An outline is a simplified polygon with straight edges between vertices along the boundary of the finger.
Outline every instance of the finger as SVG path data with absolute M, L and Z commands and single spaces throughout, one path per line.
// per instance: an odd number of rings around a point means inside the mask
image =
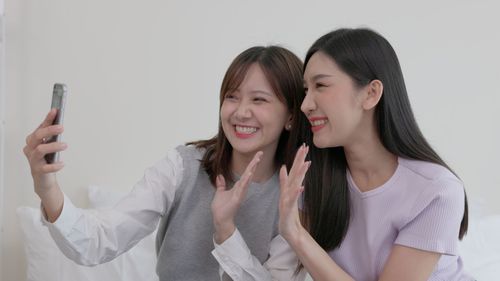
M 251 161 L 247 166 L 243 174 L 234 187 L 237 190 L 241 189 L 245 189 L 247 188 L 250 181 L 251 181 L 252 177 L 255 172 L 257 166 L 260 161 L 261 157 L 264 153 L 260 151 L 256 153 Z
M 249 185 L 250 182 L 253 176 L 253 172 L 249 172 L 237 182 L 234 187 L 234 195 L 240 200 L 242 200 L 245 196 L 247 192 Z
M 64 163 L 62 162 L 55 162 L 57 163 L 50 164 L 46 164 L 41 167 L 41 172 L 44 173 L 54 173 L 60 171 L 63 167 L 64 169 Z
M 292 177 L 302 165 L 305 159 L 307 151 L 306 152 L 307 148 L 304 143 L 297 151 L 295 156 L 294 161 L 292 165 L 292 168 L 290 169 L 289 176 Z
M 299 187 L 303 185 L 303 182 L 306 174 L 311 164 L 311 161 L 308 161 L 304 163 L 303 164 L 300 168 L 300 169 L 296 175 L 294 175 L 293 181 L 293 185 L 297 187 Z
M 298 207 L 298 202 L 299 198 L 303 192 L 304 190 L 304 186 L 302 186 L 296 190 L 294 201 L 294 205 L 297 205 Z
M 263 152 L 262 151 L 258 151 L 254 156 L 253 158 L 246 168 L 243 175 L 250 173 L 254 173 L 258 164 L 259 163 L 261 158 L 263 154 Z
M 44 139 L 48 139 L 52 137 L 53 136 L 60 134 L 64 131 L 64 127 L 61 125 L 53 125 L 35 130 L 32 134 L 27 137 L 26 142 L 29 147 L 34 148 L 38 145 L 42 143 L 44 143 Z
M 52 124 L 53 124 L 55 117 L 56 119 L 57 114 L 57 110 L 56 108 L 52 108 L 48 113 L 45 118 L 42 122 L 37 128 L 41 128 L 46 127 Z
M 35 132 L 42 128 L 44 128 L 52 124 L 53 124 L 55 118 L 57 114 L 57 109 L 53 108 L 48 112 L 48 113 L 45 118 L 39 126 L 35 129 L 33 133 L 29 135 L 26 139 L 26 144 L 33 146 L 35 144 L 36 146 L 36 143 L 34 143 L 34 138 Z
M 218 175 L 216 178 L 216 191 L 222 191 L 226 190 L 226 185 L 225 180 L 223 176 L 224 175 Z
M 308 148 L 304 145 L 303 145 L 298 150 L 291 169 L 288 175 L 289 180 L 288 178 L 289 183 L 291 183 L 296 184 L 294 183 L 300 180 L 300 172 L 302 169 L 305 162 L 304 162 Z
M 63 151 L 67 149 L 67 144 L 59 142 L 56 142 L 47 144 L 42 144 L 38 145 L 32 152 L 30 156 L 36 160 L 42 159 L 46 154 L 58 152 Z
M 282 194 L 284 193 L 287 185 L 288 176 L 287 173 L 287 169 L 285 165 L 282 165 L 281 169 L 280 170 L 279 176 L 280 182 L 280 189 Z

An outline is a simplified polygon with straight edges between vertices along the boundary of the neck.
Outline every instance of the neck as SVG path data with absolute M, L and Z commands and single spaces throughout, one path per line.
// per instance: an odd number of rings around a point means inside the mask
M 266 181 L 271 178 L 274 174 L 276 169 L 274 158 L 274 153 L 264 152 L 258 165 L 252 177 L 252 182 L 262 183 Z M 232 172 L 236 174 L 241 176 L 253 158 L 255 154 L 254 153 L 244 154 L 237 152 L 233 150 L 232 154 L 231 163 L 231 168 Z
M 350 145 L 344 147 L 347 162 L 349 170 L 354 181 L 358 187 L 363 192 L 377 188 L 389 180 L 393 175 L 396 170 L 398 163 L 397 156 L 388 151 L 383 145 L 375 129 L 369 130 L 365 135 L 360 137 Z

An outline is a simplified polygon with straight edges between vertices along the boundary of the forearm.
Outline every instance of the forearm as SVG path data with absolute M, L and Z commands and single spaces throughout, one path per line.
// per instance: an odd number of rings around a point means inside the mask
M 212 254 L 219 264 L 221 269 L 219 272 L 222 280 L 223 271 L 235 281 L 272 281 L 271 277 L 269 273 L 251 252 L 243 238 L 237 229 L 235 228 L 234 232 L 222 243 L 217 243 L 214 236 L 214 248 Z
M 295 254 L 284 239 L 280 236 L 275 237 L 270 243 L 269 257 L 267 261 L 263 264 L 252 254 L 243 238 L 236 228 L 234 232 L 222 245 L 214 244 L 215 250 L 211 253 L 219 263 L 221 269 L 220 273 L 222 278 L 223 271 L 234 280 L 239 281 L 304 281 L 306 272 L 302 270 L 295 275 L 295 271 L 298 261 Z
M 64 200 L 64 195 L 56 181 L 51 186 L 41 186 L 35 179 L 35 191 L 41 200 L 42 207 L 45 212 L 48 221 L 52 223 L 55 222 L 60 215 L 63 208 Z
M 339 266 L 335 263 L 325 250 L 324 251 L 321 247 L 304 228 L 301 228 L 295 237 L 287 239 L 290 245 L 294 250 L 301 262 L 315 281 L 353 281 L 354 279 L 350 276 Z

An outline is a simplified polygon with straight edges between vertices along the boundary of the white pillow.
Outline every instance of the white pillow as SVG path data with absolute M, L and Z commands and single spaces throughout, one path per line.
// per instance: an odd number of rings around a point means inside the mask
M 55 243 L 49 233 L 47 228 L 42 224 L 40 210 L 36 208 L 28 207 L 18 207 L 17 211 L 25 241 L 25 249 L 27 260 L 27 281 L 99 281 L 103 280 L 110 281 L 135 281 L 139 280 L 152 281 L 158 280 L 155 270 L 156 264 L 156 255 L 154 245 L 154 241 L 155 233 L 146 237 L 134 247 L 125 253 L 110 262 L 93 267 L 82 266 L 75 263 L 64 256 Z M 95 186 L 89 188 L 89 198 L 91 207 L 98 208 L 103 208 L 112 205 L 120 199 L 122 194 Z
M 470 221 L 467 234 L 463 241 L 459 245 L 461 255 L 463 259 L 466 271 L 476 279 L 488 281 L 498 280 L 498 274 L 500 266 L 500 240 L 497 238 L 500 237 L 500 215 L 492 215 L 480 218 L 474 218 Z

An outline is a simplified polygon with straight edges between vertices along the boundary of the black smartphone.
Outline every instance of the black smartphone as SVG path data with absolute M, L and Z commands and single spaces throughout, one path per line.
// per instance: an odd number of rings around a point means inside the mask
M 57 108 L 57 114 L 54 120 L 52 125 L 62 124 L 63 122 L 65 104 L 67 96 L 67 88 L 65 84 L 58 83 L 54 84 L 52 97 L 51 108 Z M 45 159 L 48 164 L 52 164 L 53 163 L 59 161 L 59 153 L 50 153 L 45 155 Z M 61 140 L 61 135 L 55 135 L 48 139 L 45 143 L 57 142 Z

